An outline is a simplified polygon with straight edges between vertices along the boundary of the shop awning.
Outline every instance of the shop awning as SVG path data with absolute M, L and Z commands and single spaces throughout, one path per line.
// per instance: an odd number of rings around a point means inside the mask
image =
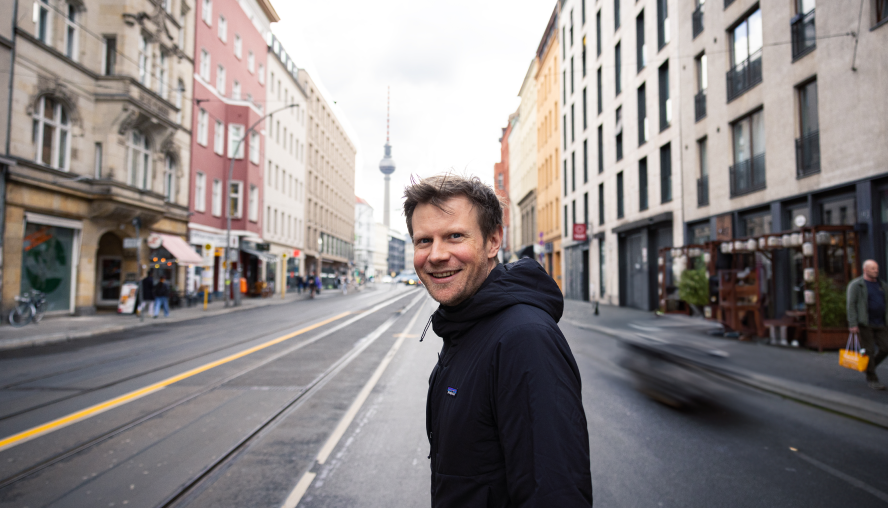
M 202 265 L 204 261 L 202 257 L 194 251 L 192 247 L 182 239 L 176 236 L 163 234 L 158 234 L 162 239 L 162 247 L 175 257 L 176 261 L 179 265 Z
M 273 263 L 279 260 L 278 258 L 270 253 L 257 250 L 242 246 L 241 247 L 241 251 L 252 255 L 264 261 Z

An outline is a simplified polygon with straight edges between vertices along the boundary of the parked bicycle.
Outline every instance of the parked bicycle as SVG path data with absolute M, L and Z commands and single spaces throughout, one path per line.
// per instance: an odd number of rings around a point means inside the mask
M 32 322 L 37 323 L 42 319 L 48 306 L 45 294 L 34 289 L 31 293 L 24 293 L 20 296 L 15 297 L 17 304 L 15 308 L 9 313 L 9 323 L 15 327 L 22 327 Z

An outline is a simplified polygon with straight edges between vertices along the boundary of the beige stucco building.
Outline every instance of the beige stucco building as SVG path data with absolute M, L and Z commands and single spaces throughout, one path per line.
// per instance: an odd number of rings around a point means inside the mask
M 537 58 L 531 60 L 519 92 L 520 102 L 517 118 L 509 136 L 509 184 L 509 205 L 511 209 L 511 241 L 512 251 L 516 257 L 534 257 L 533 247 L 537 230 L 536 207 L 536 188 L 538 183 L 537 160 L 537 99 L 536 78 Z
M 861 235 L 861 256 L 888 263 L 888 146 L 885 142 L 888 98 L 884 92 L 888 76 L 888 9 L 876 9 L 879 2 L 866 0 L 849 8 L 848 2 L 829 0 L 815 1 L 767 2 L 736 0 L 727 4 L 709 2 L 695 9 L 692 2 L 682 3 L 678 14 L 680 54 L 689 56 L 682 64 L 680 87 L 684 107 L 679 114 L 683 134 L 682 163 L 686 244 L 792 230 L 804 225 L 840 224 L 853 225 Z M 774 271 L 790 273 L 790 277 L 775 277 L 775 315 L 799 305 L 800 264 L 785 253 L 774 258 Z
M 319 273 L 325 286 L 332 285 L 334 278 L 347 274 L 353 262 L 354 236 L 356 149 L 345 130 L 307 71 L 300 69 L 298 77 L 307 95 L 306 188 L 305 230 L 305 271 Z
M 110 3 L 51 0 L 21 0 L 19 6 L 11 118 L 10 154 L 17 164 L 9 172 L 3 251 L 4 263 L 2 301 L 4 310 L 9 308 L 15 295 L 33 288 L 47 292 L 50 313 L 90 313 L 103 306 L 116 307 L 123 281 L 137 279 L 136 245 L 141 245 L 142 263 L 154 265 L 182 290 L 184 268 L 175 262 L 174 251 L 181 254 L 187 227 L 190 103 L 193 68 L 193 7 L 182 0 L 160 2 L 133 0 Z M 141 221 L 140 239 L 124 244 L 124 239 L 135 238 L 134 219 Z M 149 248 L 144 239 L 153 232 L 170 236 L 155 237 Z

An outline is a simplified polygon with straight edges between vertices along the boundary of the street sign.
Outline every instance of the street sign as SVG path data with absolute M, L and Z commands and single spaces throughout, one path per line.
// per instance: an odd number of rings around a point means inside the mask
M 126 249 L 134 249 L 138 248 L 140 238 L 124 238 L 123 241 L 123 248 Z
M 301 254 L 301 253 L 300 249 L 294 249 L 293 252 L 293 256 L 294 258 L 298 258 Z
M 161 247 L 163 242 L 162 237 L 157 234 L 153 233 L 148 236 L 147 243 L 148 247 L 152 249 L 157 249 Z
M 586 224 L 578 224 L 574 223 L 573 226 L 573 235 L 572 237 L 574 241 L 587 241 L 587 229 Z

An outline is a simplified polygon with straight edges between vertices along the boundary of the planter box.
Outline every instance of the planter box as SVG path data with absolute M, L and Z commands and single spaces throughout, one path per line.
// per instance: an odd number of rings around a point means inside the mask
M 827 350 L 835 350 L 843 348 L 847 342 L 850 331 L 846 328 L 824 328 L 820 334 L 820 338 L 818 341 L 818 334 L 816 329 L 808 328 L 806 333 L 807 339 L 804 346 L 810 349 Z

